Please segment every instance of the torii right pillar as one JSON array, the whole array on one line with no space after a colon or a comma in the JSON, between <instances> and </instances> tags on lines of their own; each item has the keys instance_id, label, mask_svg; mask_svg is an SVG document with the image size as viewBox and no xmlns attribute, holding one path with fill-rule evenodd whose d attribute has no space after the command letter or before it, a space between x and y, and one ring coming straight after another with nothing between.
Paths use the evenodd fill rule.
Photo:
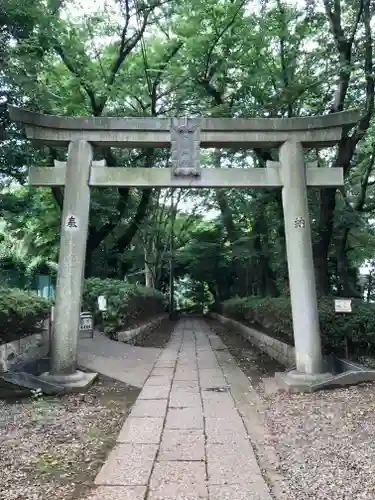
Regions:
<instances>
[{"instance_id":1,"label":"torii right pillar","mask_svg":"<svg viewBox=\"0 0 375 500\"><path fill-rule=\"evenodd\" d=\"M288 373L282 378L290 385L306 385L323 380L332 375L324 372L321 343L317 297L310 222L307 193L306 170L303 147L301 143L290 139L280 147L280 161L282 184L282 198L284 214L285 233L294 334L296 369Z\"/></svg>"}]
</instances>

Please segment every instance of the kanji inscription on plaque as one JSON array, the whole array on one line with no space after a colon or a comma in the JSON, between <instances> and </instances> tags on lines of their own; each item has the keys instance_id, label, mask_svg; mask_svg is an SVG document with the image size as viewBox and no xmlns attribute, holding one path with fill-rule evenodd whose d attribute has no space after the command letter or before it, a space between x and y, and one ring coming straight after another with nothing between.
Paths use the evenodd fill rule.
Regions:
<instances>
[{"instance_id":1,"label":"kanji inscription on plaque","mask_svg":"<svg viewBox=\"0 0 375 500\"><path fill-rule=\"evenodd\" d=\"M198 125L190 123L188 118L175 120L175 121L171 128L171 154L172 174L175 176L189 176L196 177L200 176L200 129Z\"/></svg>"},{"instance_id":2,"label":"kanji inscription on plaque","mask_svg":"<svg viewBox=\"0 0 375 500\"><path fill-rule=\"evenodd\" d=\"M305 228L306 223L304 218L302 217L297 217L296 219L295 217L294 226L296 228Z\"/></svg>"}]
</instances>

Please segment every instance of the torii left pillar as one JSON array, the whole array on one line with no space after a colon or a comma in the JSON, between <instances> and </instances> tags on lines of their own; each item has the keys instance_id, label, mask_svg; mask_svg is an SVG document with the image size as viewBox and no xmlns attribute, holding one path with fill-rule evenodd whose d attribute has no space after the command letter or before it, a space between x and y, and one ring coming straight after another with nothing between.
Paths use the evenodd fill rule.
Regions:
<instances>
[{"instance_id":1,"label":"torii left pillar","mask_svg":"<svg viewBox=\"0 0 375 500\"><path fill-rule=\"evenodd\" d=\"M89 177L92 164L93 153L91 144L83 140L78 140L70 143L66 165L66 172L63 211L62 217L60 247L56 293L56 301L53 328L50 347L51 357L50 371L43 374L43 378L47 381L63 387L70 391L81 390L92 382L96 378L96 373L85 373L77 370L77 350L81 305L82 289L89 218L90 198Z\"/></svg>"}]
</instances>

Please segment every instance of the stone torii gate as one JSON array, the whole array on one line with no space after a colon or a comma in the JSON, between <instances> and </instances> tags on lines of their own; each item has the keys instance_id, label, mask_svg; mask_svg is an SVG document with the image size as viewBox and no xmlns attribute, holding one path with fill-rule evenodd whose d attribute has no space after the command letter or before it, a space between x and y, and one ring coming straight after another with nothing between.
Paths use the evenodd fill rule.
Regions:
<instances>
[{"instance_id":1,"label":"stone torii gate","mask_svg":"<svg viewBox=\"0 0 375 500\"><path fill-rule=\"evenodd\" d=\"M67 162L55 162L55 167L30 167L29 184L37 186L65 186L55 310L55 324L51 342L51 361L50 372L44 375L46 380L69 387L83 386L88 382L87 375L77 371L76 362L80 311L90 204L90 187L128 187L147 188L151 187L198 188L282 188L282 194L296 359L296 370L288 374L290 380L319 382L328 376L324 371L321 344L307 194L307 186L324 187L335 187L343 185L343 168L318 168L316 164L305 165L304 148L323 148L335 145L341 138L359 120L359 112L355 110L314 117L244 119L216 118L183 119L161 118L61 117L40 114L9 106L11 119L25 126L26 136L35 143L68 148ZM201 169L199 165L200 147L207 148L279 148L279 162L269 162L266 168L232 169ZM108 168L103 161L93 162L93 149L97 146L113 146L126 148L171 147L171 168Z\"/></svg>"}]
</instances>

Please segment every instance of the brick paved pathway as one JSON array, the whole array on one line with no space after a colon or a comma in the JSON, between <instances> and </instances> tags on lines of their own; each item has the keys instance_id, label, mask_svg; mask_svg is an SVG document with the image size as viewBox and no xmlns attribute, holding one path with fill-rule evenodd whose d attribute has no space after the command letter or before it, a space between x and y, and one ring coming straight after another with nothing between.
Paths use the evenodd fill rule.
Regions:
<instances>
[{"instance_id":1,"label":"brick paved pathway","mask_svg":"<svg viewBox=\"0 0 375 500\"><path fill-rule=\"evenodd\" d=\"M158 359L117 439L117 443L94 482L98 485L89 500L196 500L200 499L223 500L271 500L269 492L260 472L243 420L249 402L241 399L245 393L242 376L246 378L230 358L225 358L224 346L203 320L195 319L183 319L177 325L168 344Z\"/></svg>"}]
</instances>

